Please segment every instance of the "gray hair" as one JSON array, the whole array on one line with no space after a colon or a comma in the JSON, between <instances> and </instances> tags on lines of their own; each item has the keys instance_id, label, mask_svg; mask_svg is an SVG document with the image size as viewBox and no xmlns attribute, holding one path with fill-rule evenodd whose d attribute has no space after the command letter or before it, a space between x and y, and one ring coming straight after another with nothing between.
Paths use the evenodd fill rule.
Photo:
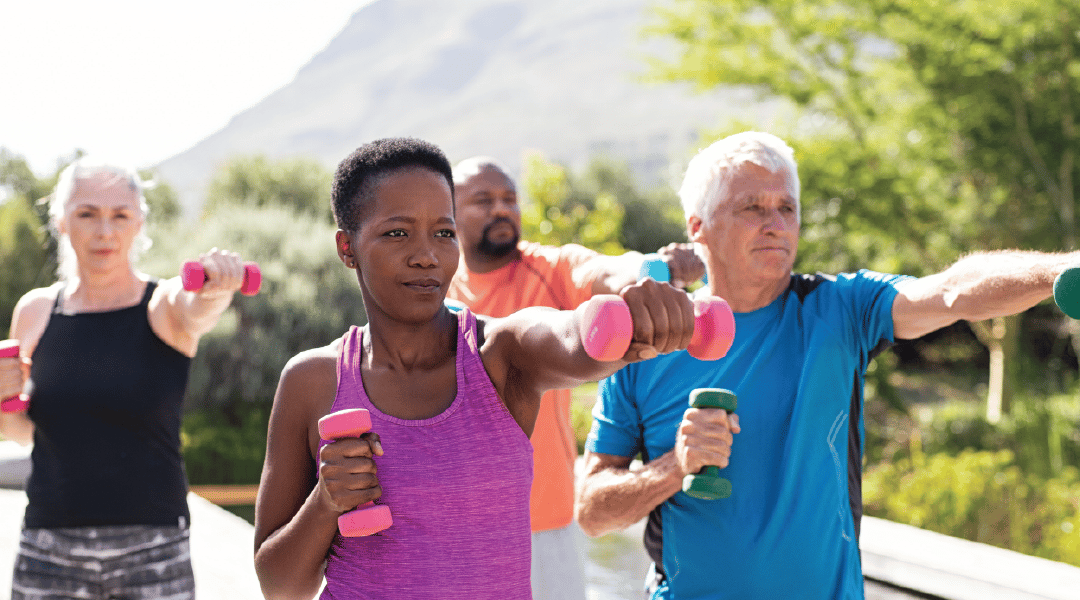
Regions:
<instances>
[{"instance_id":1,"label":"gray hair","mask_svg":"<svg viewBox=\"0 0 1080 600\"><path fill-rule=\"evenodd\" d=\"M799 204L800 183L792 149L781 139L771 134L753 131L748 131L729 136L713 143L693 157L687 167L681 187L678 192L686 219L695 215L704 221L715 211L716 205L728 194L728 187L735 172L741 165L748 163L764 168L773 173L786 169L794 183L797 217L801 216Z\"/></svg>"},{"instance_id":2,"label":"gray hair","mask_svg":"<svg viewBox=\"0 0 1080 600\"><path fill-rule=\"evenodd\" d=\"M49 198L50 230L57 239L57 275L60 280L70 280L77 275L77 262L75 253L67 234L59 234L57 225L66 215L67 207L79 182L100 175L110 175L109 184L123 182L138 195L139 208L144 221L144 227L139 231L130 250L129 260L134 264L141 255L151 247L152 242L145 234L145 218L148 213L148 206L143 191L148 185L133 168L119 166L115 164L80 158L68 166L61 172L56 185Z\"/></svg>"}]
</instances>

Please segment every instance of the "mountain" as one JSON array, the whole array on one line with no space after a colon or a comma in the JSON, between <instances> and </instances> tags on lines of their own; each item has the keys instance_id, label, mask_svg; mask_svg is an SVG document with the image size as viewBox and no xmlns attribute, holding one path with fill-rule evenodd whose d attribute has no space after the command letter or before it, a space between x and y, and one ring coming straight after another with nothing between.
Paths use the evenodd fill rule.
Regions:
<instances>
[{"instance_id":1,"label":"mountain","mask_svg":"<svg viewBox=\"0 0 1080 600\"><path fill-rule=\"evenodd\" d=\"M309 156L332 168L351 151L366 141L389 136L415 136L437 143L453 162L476 154L493 155L517 175L524 152L536 148L548 158L579 168L594 156L601 154L630 163L641 183L657 183L699 146L697 131L704 127L717 127L733 117L758 122L768 110L748 90L719 90L697 95L686 84L644 84L645 56L664 51L663 40L645 40L639 32L650 17L643 0L377 0L358 10L335 39L300 70L293 81L232 119L223 129L157 166L160 175L176 188L189 215L197 211L213 172L221 163L234 155L260 153L276 158Z\"/></svg>"}]
</instances>

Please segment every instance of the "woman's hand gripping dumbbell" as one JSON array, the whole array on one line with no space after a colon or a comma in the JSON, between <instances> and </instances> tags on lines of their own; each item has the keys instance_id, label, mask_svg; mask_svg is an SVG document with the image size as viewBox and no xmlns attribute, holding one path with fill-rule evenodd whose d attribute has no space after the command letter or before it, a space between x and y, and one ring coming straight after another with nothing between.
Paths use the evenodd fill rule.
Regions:
<instances>
[{"instance_id":1,"label":"woman's hand gripping dumbbell","mask_svg":"<svg viewBox=\"0 0 1080 600\"><path fill-rule=\"evenodd\" d=\"M188 261L181 266L180 275L183 288L188 291L199 291L211 278L202 262L198 261ZM240 292L245 295L256 295L261 287L261 272L257 264L249 261L243 263L243 281L240 288ZM209 256L214 256L212 252Z\"/></svg>"},{"instance_id":2,"label":"woman's hand gripping dumbbell","mask_svg":"<svg viewBox=\"0 0 1080 600\"><path fill-rule=\"evenodd\" d=\"M356 508L346 512L338 518L338 525L341 536L350 537L367 536L383 530L391 526L393 521L389 507L384 505L377 505L372 501L360 505ZM363 409L347 409L332 413L321 418L318 423L319 434L322 439L331 442L347 438L359 438L371 430L372 425L369 411ZM322 477L322 468L320 464L320 477Z\"/></svg>"},{"instance_id":3,"label":"woman's hand gripping dumbbell","mask_svg":"<svg viewBox=\"0 0 1080 600\"><path fill-rule=\"evenodd\" d=\"M615 295L598 295L586 302L579 322L581 339L588 356L600 361L613 361L624 357L634 340L635 326L630 307L623 297ZM693 334L687 349L692 356L701 360L715 360L724 356L730 348L734 339L735 327L733 314L727 302L720 297L711 296L693 299ZM661 285L672 290L668 285L652 282L651 286ZM638 286L645 286L646 282L640 282ZM686 294L676 289L675 293ZM663 289L663 293L671 293Z\"/></svg>"},{"instance_id":4,"label":"woman's hand gripping dumbbell","mask_svg":"<svg viewBox=\"0 0 1080 600\"><path fill-rule=\"evenodd\" d=\"M0 395L0 412L9 413L24 411L28 408L29 399L27 395L21 392L7 394L5 398ZM20 344L18 340L5 340L0 342L0 359L14 359L17 364L20 359ZM4 370L4 382L10 387L21 386L18 382L22 380L21 365L16 364L14 368Z\"/></svg>"}]
</instances>

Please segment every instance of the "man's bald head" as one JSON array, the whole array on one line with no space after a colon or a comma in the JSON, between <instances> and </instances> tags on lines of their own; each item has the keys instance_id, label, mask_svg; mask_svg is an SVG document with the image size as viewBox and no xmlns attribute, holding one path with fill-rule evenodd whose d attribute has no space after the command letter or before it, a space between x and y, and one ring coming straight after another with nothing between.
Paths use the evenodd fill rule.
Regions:
<instances>
[{"instance_id":1,"label":"man's bald head","mask_svg":"<svg viewBox=\"0 0 1080 600\"><path fill-rule=\"evenodd\" d=\"M477 156L460 161L452 170L457 203L456 218L463 255L467 261L471 258L501 263L514 258L521 231L521 215L514 181L494 158L484 156Z\"/></svg>"},{"instance_id":2,"label":"man's bald head","mask_svg":"<svg viewBox=\"0 0 1080 600\"><path fill-rule=\"evenodd\" d=\"M508 173L494 158L487 156L476 156L459 161L453 168L453 179L455 187L465 184L471 178L478 174L489 170L496 171L512 181Z\"/></svg>"}]
</instances>

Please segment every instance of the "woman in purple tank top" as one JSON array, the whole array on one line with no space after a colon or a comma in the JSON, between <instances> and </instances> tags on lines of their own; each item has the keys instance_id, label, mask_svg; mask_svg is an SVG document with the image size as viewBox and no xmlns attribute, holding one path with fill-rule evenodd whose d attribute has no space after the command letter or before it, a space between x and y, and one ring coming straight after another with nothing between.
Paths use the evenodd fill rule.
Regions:
<instances>
[{"instance_id":1,"label":"woman in purple tank top","mask_svg":"<svg viewBox=\"0 0 1080 600\"><path fill-rule=\"evenodd\" d=\"M332 188L337 253L346 267L356 272L369 322L352 328L337 342L296 355L282 372L271 415L266 456L256 509L256 568L266 598L312 598L322 589L322 598L530 599L530 529L528 511L532 461L529 440L543 391L603 379L627 363L687 347L693 330L694 310L686 293L648 279L621 292L635 324L634 341L622 359L604 362L588 357L578 332L583 312L533 308L499 319L448 310L443 300L459 260L454 218L453 179L449 162L436 146L414 139L384 139L362 146L339 165ZM390 507L392 526L367 537L343 537L338 530L338 516L370 501ZM331 442L320 441L317 424L320 417L345 408L367 408L372 419L372 432Z\"/></svg>"}]
</instances>

